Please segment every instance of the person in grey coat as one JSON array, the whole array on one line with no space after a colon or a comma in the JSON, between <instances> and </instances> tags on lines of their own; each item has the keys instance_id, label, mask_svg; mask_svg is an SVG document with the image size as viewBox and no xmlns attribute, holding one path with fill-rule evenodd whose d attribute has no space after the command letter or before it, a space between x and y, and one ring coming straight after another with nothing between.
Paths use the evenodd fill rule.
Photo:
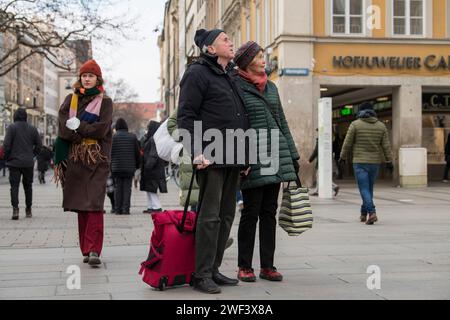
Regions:
<instances>
[{"instance_id":1,"label":"person in grey coat","mask_svg":"<svg viewBox=\"0 0 450 320\"><path fill-rule=\"evenodd\" d=\"M14 123L8 127L5 138L4 145L6 165L9 169L9 179L11 187L11 204L13 208L12 220L19 220L19 189L21 177L24 189L26 202L26 218L32 218L32 188L34 172L34 157L40 153L42 143L38 132L36 128L27 123L27 113L24 108L20 108L14 112Z\"/></svg>"}]
</instances>

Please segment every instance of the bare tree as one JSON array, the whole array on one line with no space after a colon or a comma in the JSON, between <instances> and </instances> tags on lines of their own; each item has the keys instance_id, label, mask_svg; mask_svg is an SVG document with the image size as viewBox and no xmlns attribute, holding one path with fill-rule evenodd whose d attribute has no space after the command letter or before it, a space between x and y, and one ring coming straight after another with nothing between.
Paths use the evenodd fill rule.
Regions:
<instances>
[{"instance_id":1,"label":"bare tree","mask_svg":"<svg viewBox=\"0 0 450 320\"><path fill-rule=\"evenodd\" d=\"M109 81L108 84L108 90L111 94L114 103L132 103L137 102L138 98L139 100L139 96L134 90L134 89L129 86L124 79L121 78L116 81Z\"/></svg>"},{"instance_id":2,"label":"bare tree","mask_svg":"<svg viewBox=\"0 0 450 320\"><path fill-rule=\"evenodd\" d=\"M4 76L18 65L30 57L38 54L43 56L53 64L59 68L70 71L70 66L73 62L60 51L72 41L87 39L100 40L106 43L111 43L121 38L128 39L127 34L133 26L134 19L123 13L117 16L106 16L105 11L120 0L0 0L0 34L11 34L16 38L14 42L0 48L0 76ZM20 50L24 47L28 50Z\"/></svg>"}]
</instances>

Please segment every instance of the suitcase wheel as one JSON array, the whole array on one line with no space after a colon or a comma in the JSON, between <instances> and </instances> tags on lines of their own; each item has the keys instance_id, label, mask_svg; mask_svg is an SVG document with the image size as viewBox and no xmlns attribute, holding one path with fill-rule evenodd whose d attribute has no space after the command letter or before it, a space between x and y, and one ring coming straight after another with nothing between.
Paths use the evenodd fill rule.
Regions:
<instances>
[{"instance_id":1,"label":"suitcase wheel","mask_svg":"<svg viewBox=\"0 0 450 320\"><path fill-rule=\"evenodd\" d=\"M164 277L165 278L162 278L160 279L158 288L160 291L164 291L167 285L168 279Z\"/></svg>"},{"instance_id":2,"label":"suitcase wheel","mask_svg":"<svg viewBox=\"0 0 450 320\"><path fill-rule=\"evenodd\" d=\"M194 286L194 276L196 275L192 274L191 277L191 279L189 283L189 286L192 287Z\"/></svg>"}]
</instances>

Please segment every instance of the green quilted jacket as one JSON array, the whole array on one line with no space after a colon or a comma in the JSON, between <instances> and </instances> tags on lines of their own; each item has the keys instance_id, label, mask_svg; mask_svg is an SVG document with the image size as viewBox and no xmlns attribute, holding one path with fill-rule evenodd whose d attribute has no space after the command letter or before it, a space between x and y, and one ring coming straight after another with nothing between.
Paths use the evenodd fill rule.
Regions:
<instances>
[{"instance_id":1,"label":"green quilted jacket","mask_svg":"<svg viewBox=\"0 0 450 320\"><path fill-rule=\"evenodd\" d=\"M359 119L351 123L342 148L341 155L342 159L346 160L351 151L353 155L353 163L368 164L379 164L385 161L388 162L392 162L392 155L388 131L385 125L375 117Z\"/></svg>"},{"instance_id":2,"label":"green quilted jacket","mask_svg":"<svg viewBox=\"0 0 450 320\"><path fill-rule=\"evenodd\" d=\"M278 155L273 155L279 162L278 170L269 175L265 171L264 176L261 170L272 166L258 156L257 164L252 165L250 175L241 182L241 190L256 188L271 184L292 181L296 181L296 175L293 163L293 160L299 161L300 157L289 129L281 103L276 85L272 82L268 81L265 91L262 95L254 85L240 78L239 85L243 92L243 97L246 109L247 110L251 128L256 130L257 134L257 145L259 150L262 145L266 144L269 155L271 151L271 129L279 129L279 149L277 151ZM269 134L265 138L258 130L261 129L267 129Z\"/></svg>"}]
</instances>

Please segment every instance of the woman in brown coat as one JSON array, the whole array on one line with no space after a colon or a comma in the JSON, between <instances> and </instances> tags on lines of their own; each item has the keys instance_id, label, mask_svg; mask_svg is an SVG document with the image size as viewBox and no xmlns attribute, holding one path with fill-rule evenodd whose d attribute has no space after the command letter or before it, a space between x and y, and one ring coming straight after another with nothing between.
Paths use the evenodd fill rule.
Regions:
<instances>
[{"instance_id":1,"label":"woman in brown coat","mask_svg":"<svg viewBox=\"0 0 450 320\"><path fill-rule=\"evenodd\" d=\"M84 258L83 262L93 266L101 265L100 257L103 245L103 225L104 204L106 189L106 183L110 169L110 158L112 139L111 129L113 108L111 99L105 95L103 87L102 73L100 68L94 60L90 60L81 67L79 74L79 81L74 85L75 91L66 98L59 111L59 141L56 145L61 151L56 150L56 156L63 159L58 165L56 175L61 182L63 189L63 205L64 211L76 212L78 216L79 237L80 247ZM61 156L65 148L68 152L65 156Z\"/></svg>"}]
</instances>

